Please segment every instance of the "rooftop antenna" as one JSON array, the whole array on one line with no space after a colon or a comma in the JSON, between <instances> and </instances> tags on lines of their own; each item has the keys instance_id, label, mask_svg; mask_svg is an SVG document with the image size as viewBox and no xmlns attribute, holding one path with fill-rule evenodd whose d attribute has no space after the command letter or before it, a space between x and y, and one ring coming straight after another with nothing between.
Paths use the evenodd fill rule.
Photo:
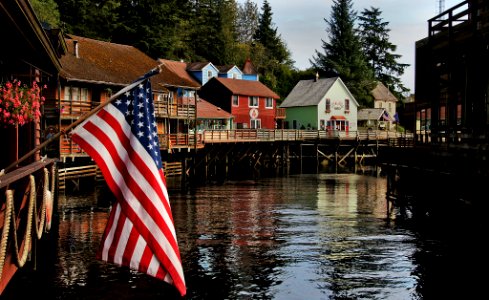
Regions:
<instances>
[{"instance_id":1,"label":"rooftop antenna","mask_svg":"<svg viewBox=\"0 0 489 300\"><path fill-rule=\"evenodd\" d=\"M443 0L438 0L439 11L438 13L440 14L444 12L445 10L445 1Z\"/></svg>"}]
</instances>

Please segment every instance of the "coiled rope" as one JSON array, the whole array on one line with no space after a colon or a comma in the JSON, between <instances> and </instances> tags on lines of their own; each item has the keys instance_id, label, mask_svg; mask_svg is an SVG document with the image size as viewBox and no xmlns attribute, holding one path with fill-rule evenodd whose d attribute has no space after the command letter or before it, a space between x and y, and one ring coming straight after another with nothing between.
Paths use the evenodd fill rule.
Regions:
<instances>
[{"instance_id":1,"label":"coiled rope","mask_svg":"<svg viewBox=\"0 0 489 300\"><path fill-rule=\"evenodd\" d=\"M46 219L46 205L48 202L53 200L52 197L54 190L55 170L53 165L51 172L51 186L49 191L49 172L46 167L44 170L43 197L41 207L41 221L39 218L36 206L36 198L37 198L35 177L32 175L29 176L30 182L26 189L26 195L29 194L29 199L26 228L23 239L25 242L22 254L19 253L14 203L14 191L9 189L6 190L6 204L5 208L3 230L1 235L0 248L0 281L1 281L6 255L9 236L12 226L13 232L16 264L20 268L24 266L27 260L31 248L32 236L31 238L32 228L32 220L35 219L36 223L36 233L37 239L41 239ZM50 228L45 228L47 232Z\"/></svg>"}]
</instances>

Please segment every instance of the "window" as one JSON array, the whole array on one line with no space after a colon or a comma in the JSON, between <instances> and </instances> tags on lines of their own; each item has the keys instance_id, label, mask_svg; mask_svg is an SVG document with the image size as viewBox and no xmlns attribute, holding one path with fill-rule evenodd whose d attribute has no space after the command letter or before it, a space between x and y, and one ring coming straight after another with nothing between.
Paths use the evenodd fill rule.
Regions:
<instances>
[{"instance_id":1,"label":"window","mask_svg":"<svg viewBox=\"0 0 489 300\"><path fill-rule=\"evenodd\" d=\"M331 103L330 99L326 99L326 103L325 112L328 113L331 111Z\"/></svg>"},{"instance_id":2,"label":"window","mask_svg":"<svg viewBox=\"0 0 489 300\"><path fill-rule=\"evenodd\" d=\"M209 70L208 69L207 74L208 79L212 78L213 76L213 74L211 70Z\"/></svg>"},{"instance_id":3,"label":"window","mask_svg":"<svg viewBox=\"0 0 489 300\"><path fill-rule=\"evenodd\" d=\"M82 101L87 102L88 100L88 89L86 88L82 88L70 86L66 86L64 92L64 99L62 100L77 101Z\"/></svg>"},{"instance_id":4,"label":"window","mask_svg":"<svg viewBox=\"0 0 489 300\"><path fill-rule=\"evenodd\" d=\"M258 102L258 97L250 96L249 99L249 107L258 107L259 103Z\"/></svg>"},{"instance_id":5,"label":"window","mask_svg":"<svg viewBox=\"0 0 489 300\"><path fill-rule=\"evenodd\" d=\"M265 100L265 107L268 108L273 108L273 99L271 97L267 97Z\"/></svg>"},{"instance_id":6,"label":"window","mask_svg":"<svg viewBox=\"0 0 489 300\"><path fill-rule=\"evenodd\" d=\"M239 106L239 96L237 95L233 95L232 98L232 105L235 106Z\"/></svg>"},{"instance_id":7,"label":"window","mask_svg":"<svg viewBox=\"0 0 489 300\"><path fill-rule=\"evenodd\" d=\"M345 99L345 112L349 112L350 110L350 103L349 99Z\"/></svg>"},{"instance_id":8,"label":"window","mask_svg":"<svg viewBox=\"0 0 489 300\"><path fill-rule=\"evenodd\" d=\"M261 120L259 119L254 119L250 120L250 128L253 129L260 129L261 127Z\"/></svg>"}]
</instances>

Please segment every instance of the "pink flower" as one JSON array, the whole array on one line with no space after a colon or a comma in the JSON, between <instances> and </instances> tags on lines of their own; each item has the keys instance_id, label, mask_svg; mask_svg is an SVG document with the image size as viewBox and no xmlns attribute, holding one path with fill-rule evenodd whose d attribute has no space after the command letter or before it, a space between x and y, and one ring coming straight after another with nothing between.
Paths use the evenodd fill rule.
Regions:
<instances>
[{"instance_id":1,"label":"pink flower","mask_svg":"<svg viewBox=\"0 0 489 300\"><path fill-rule=\"evenodd\" d=\"M37 119L41 116L40 106L44 103L45 98L41 94L41 90L35 80L30 88L24 84L23 86L20 80L15 80L12 82L8 81L2 86L0 83L0 122L7 124L17 124L22 125L32 120Z\"/></svg>"}]
</instances>

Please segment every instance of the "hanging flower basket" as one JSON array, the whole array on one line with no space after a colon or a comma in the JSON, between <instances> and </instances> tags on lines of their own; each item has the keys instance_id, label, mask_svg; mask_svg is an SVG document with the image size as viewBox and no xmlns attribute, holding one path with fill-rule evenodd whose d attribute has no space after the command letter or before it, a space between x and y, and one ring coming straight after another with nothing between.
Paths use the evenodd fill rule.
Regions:
<instances>
[{"instance_id":1,"label":"hanging flower basket","mask_svg":"<svg viewBox=\"0 0 489 300\"><path fill-rule=\"evenodd\" d=\"M44 102L45 98L41 94L41 89L35 80L30 87L25 84L22 84L20 80L15 80L12 82L9 81L3 84L0 84L0 124L7 125L23 125L33 120L37 119L41 116L40 107Z\"/></svg>"}]
</instances>

